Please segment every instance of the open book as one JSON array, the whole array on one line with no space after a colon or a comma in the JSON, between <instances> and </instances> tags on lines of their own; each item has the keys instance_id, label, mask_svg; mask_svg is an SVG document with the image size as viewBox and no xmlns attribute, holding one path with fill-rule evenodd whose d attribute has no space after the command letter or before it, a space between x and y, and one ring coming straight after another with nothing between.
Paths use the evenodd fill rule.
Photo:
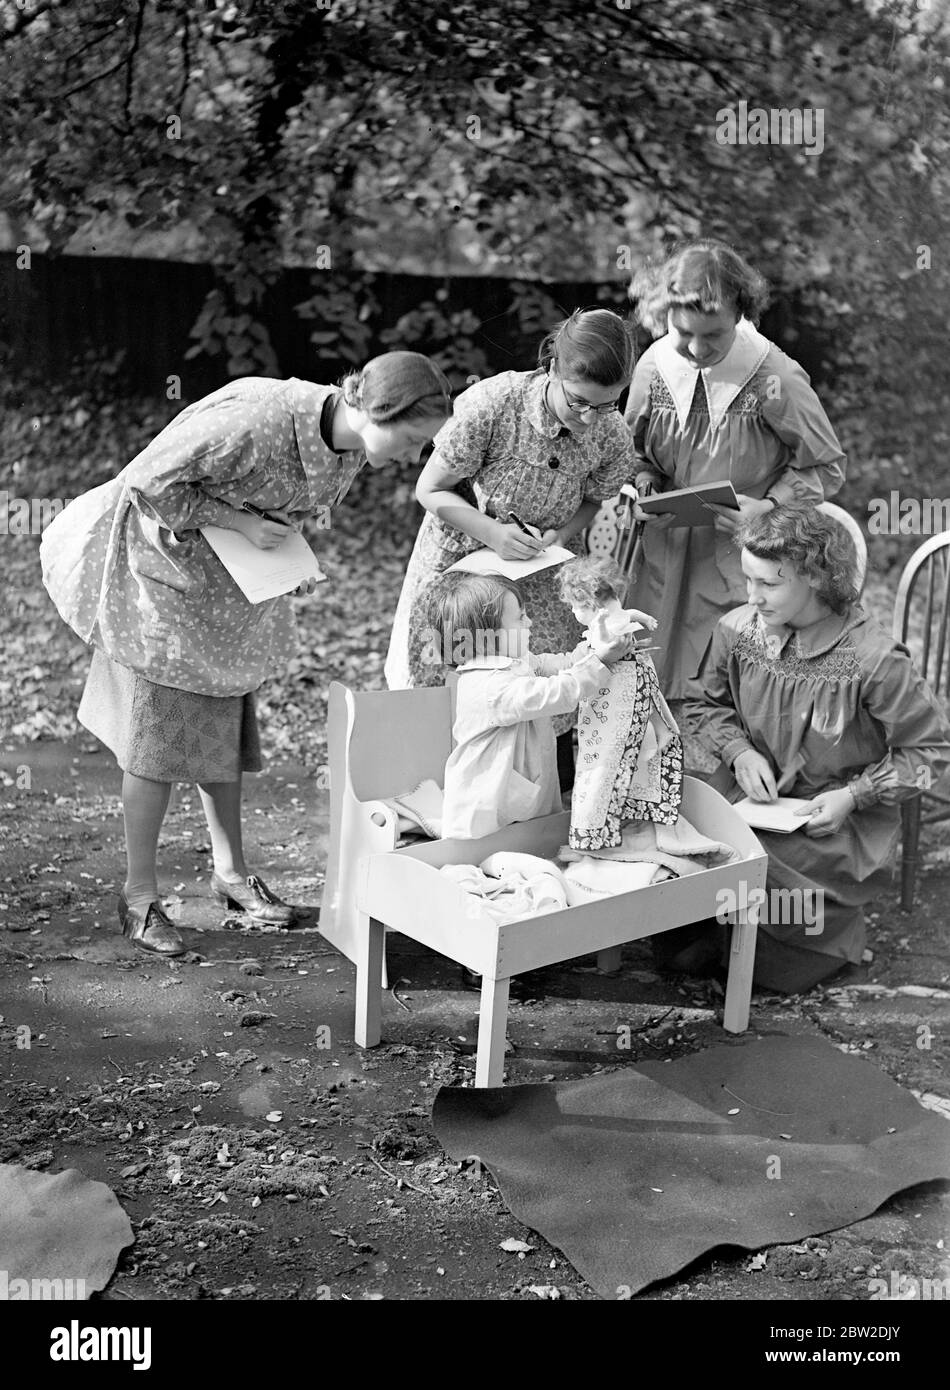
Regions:
<instances>
[{"instance_id":1,"label":"open book","mask_svg":"<svg viewBox=\"0 0 950 1390\"><path fill-rule=\"evenodd\" d=\"M528 560L505 560L490 548L477 550L453 564L449 569L481 574L498 574L513 580L518 580L543 569L578 558L573 552L563 547L552 545Z\"/></svg>"},{"instance_id":2,"label":"open book","mask_svg":"<svg viewBox=\"0 0 950 1390\"><path fill-rule=\"evenodd\" d=\"M215 526L201 527L202 535L251 603L255 604L293 592L300 584L311 578L321 581L326 579L310 546L298 531L291 529L280 545L271 550L261 550L238 532Z\"/></svg>"},{"instance_id":3,"label":"open book","mask_svg":"<svg viewBox=\"0 0 950 1390\"><path fill-rule=\"evenodd\" d=\"M780 796L775 801L769 802L754 801L747 796L734 804L734 808L751 827L779 833L790 833L804 828L808 823L808 817L798 816L794 812L803 808L811 808L811 801L801 798Z\"/></svg>"}]
</instances>

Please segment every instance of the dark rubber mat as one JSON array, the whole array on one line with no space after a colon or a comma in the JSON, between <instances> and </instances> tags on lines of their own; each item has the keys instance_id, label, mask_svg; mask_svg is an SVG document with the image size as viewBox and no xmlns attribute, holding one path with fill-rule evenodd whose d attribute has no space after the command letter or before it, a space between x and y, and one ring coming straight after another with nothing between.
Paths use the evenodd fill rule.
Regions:
<instances>
[{"instance_id":1,"label":"dark rubber mat","mask_svg":"<svg viewBox=\"0 0 950 1390\"><path fill-rule=\"evenodd\" d=\"M455 1160L478 1156L490 1169L512 1214L556 1245L603 1298L618 1298L671 1276L717 1246L732 1246L750 1250L840 1228L869 1215L892 1195L917 1183L950 1177L950 1128L945 1118L927 1110L869 1060L844 1054L821 1038L772 1034L736 1040L668 1063L650 1062L559 1084L480 1089L442 1088L436 1099L433 1120L441 1144Z\"/></svg>"}]
</instances>

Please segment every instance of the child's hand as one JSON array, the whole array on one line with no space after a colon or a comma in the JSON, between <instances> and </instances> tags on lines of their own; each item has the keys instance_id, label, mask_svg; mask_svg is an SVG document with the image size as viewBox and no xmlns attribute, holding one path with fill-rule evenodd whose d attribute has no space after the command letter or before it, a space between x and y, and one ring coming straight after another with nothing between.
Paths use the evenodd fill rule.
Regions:
<instances>
[{"instance_id":1,"label":"child's hand","mask_svg":"<svg viewBox=\"0 0 950 1390\"><path fill-rule=\"evenodd\" d=\"M599 659L606 665L612 665L627 655L631 645L630 635L620 635L608 641L599 640L592 635L589 641L589 645Z\"/></svg>"},{"instance_id":2,"label":"child's hand","mask_svg":"<svg viewBox=\"0 0 950 1390\"><path fill-rule=\"evenodd\" d=\"M639 622L646 628L651 631L657 630L658 624L658 620L651 615L633 608L624 610L628 619Z\"/></svg>"}]
</instances>

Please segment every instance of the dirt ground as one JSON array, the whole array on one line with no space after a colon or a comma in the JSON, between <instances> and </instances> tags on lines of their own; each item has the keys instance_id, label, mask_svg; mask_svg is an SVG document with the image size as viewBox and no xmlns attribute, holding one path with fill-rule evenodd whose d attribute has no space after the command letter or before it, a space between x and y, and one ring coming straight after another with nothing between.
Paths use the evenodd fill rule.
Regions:
<instances>
[{"instance_id":1,"label":"dirt ground","mask_svg":"<svg viewBox=\"0 0 950 1390\"><path fill-rule=\"evenodd\" d=\"M124 853L118 776L111 758L77 740L8 746L0 755L0 1040L5 1074L0 1101L0 1160L53 1171L73 1167L112 1186L133 1222L135 1237L103 1299L589 1300L596 1296L557 1250L509 1216L489 1174L445 1158L428 1119L439 1086L472 1084L478 996L462 991L455 966L396 936L388 944L392 993L384 1000L383 1045L365 1053L352 1042L354 968L323 941L312 917L291 933L230 926L208 896L209 855L197 797L179 789L167 820L160 855L164 883L191 950L178 962L139 953L120 937L114 913ZM896 890L881 901L871 923L872 962L832 987L791 1001L755 995L752 1028L793 1028L820 1034L929 1100L949 1107L950 963L946 930L950 870L937 843L911 915L899 912ZM656 974L647 947L628 947L621 976L608 979L582 961L551 970L535 993L510 1004L508 1081L549 1080L696 1050L720 1041L719 996L712 984ZM901 1195L872 1216L844 1230L759 1254L723 1249L641 1296L641 1300L867 1300L874 1277L945 1278L950 1183L933 1183ZM326 794L303 768L286 763L248 781L249 858L278 891L300 904L318 904L327 824ZM631 1051L617 1054L617 1027L633 1028ZM534 1247L520 1254L499 1248L511 1236Z\"/></svg>"}]
</instances>

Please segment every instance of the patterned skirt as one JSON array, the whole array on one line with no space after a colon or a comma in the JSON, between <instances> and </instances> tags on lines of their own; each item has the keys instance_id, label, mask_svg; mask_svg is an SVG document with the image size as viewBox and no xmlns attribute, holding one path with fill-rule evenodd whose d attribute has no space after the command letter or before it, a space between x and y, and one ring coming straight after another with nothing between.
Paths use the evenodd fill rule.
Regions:
<instances>
[{"instance_id":1,"label":"patterned skirt","mask_svg":"<svg viewBox=\"0 0 950 1390\"><path fill-rule=\"evenodd\" d=\"M254 693L224 697L202 695L156 684L95 649L77 715L79 722L112 751L122 771L154 781L212 783L237 781L243 771L259 771L262 766Z\"/></svg>"}]
</instances>

